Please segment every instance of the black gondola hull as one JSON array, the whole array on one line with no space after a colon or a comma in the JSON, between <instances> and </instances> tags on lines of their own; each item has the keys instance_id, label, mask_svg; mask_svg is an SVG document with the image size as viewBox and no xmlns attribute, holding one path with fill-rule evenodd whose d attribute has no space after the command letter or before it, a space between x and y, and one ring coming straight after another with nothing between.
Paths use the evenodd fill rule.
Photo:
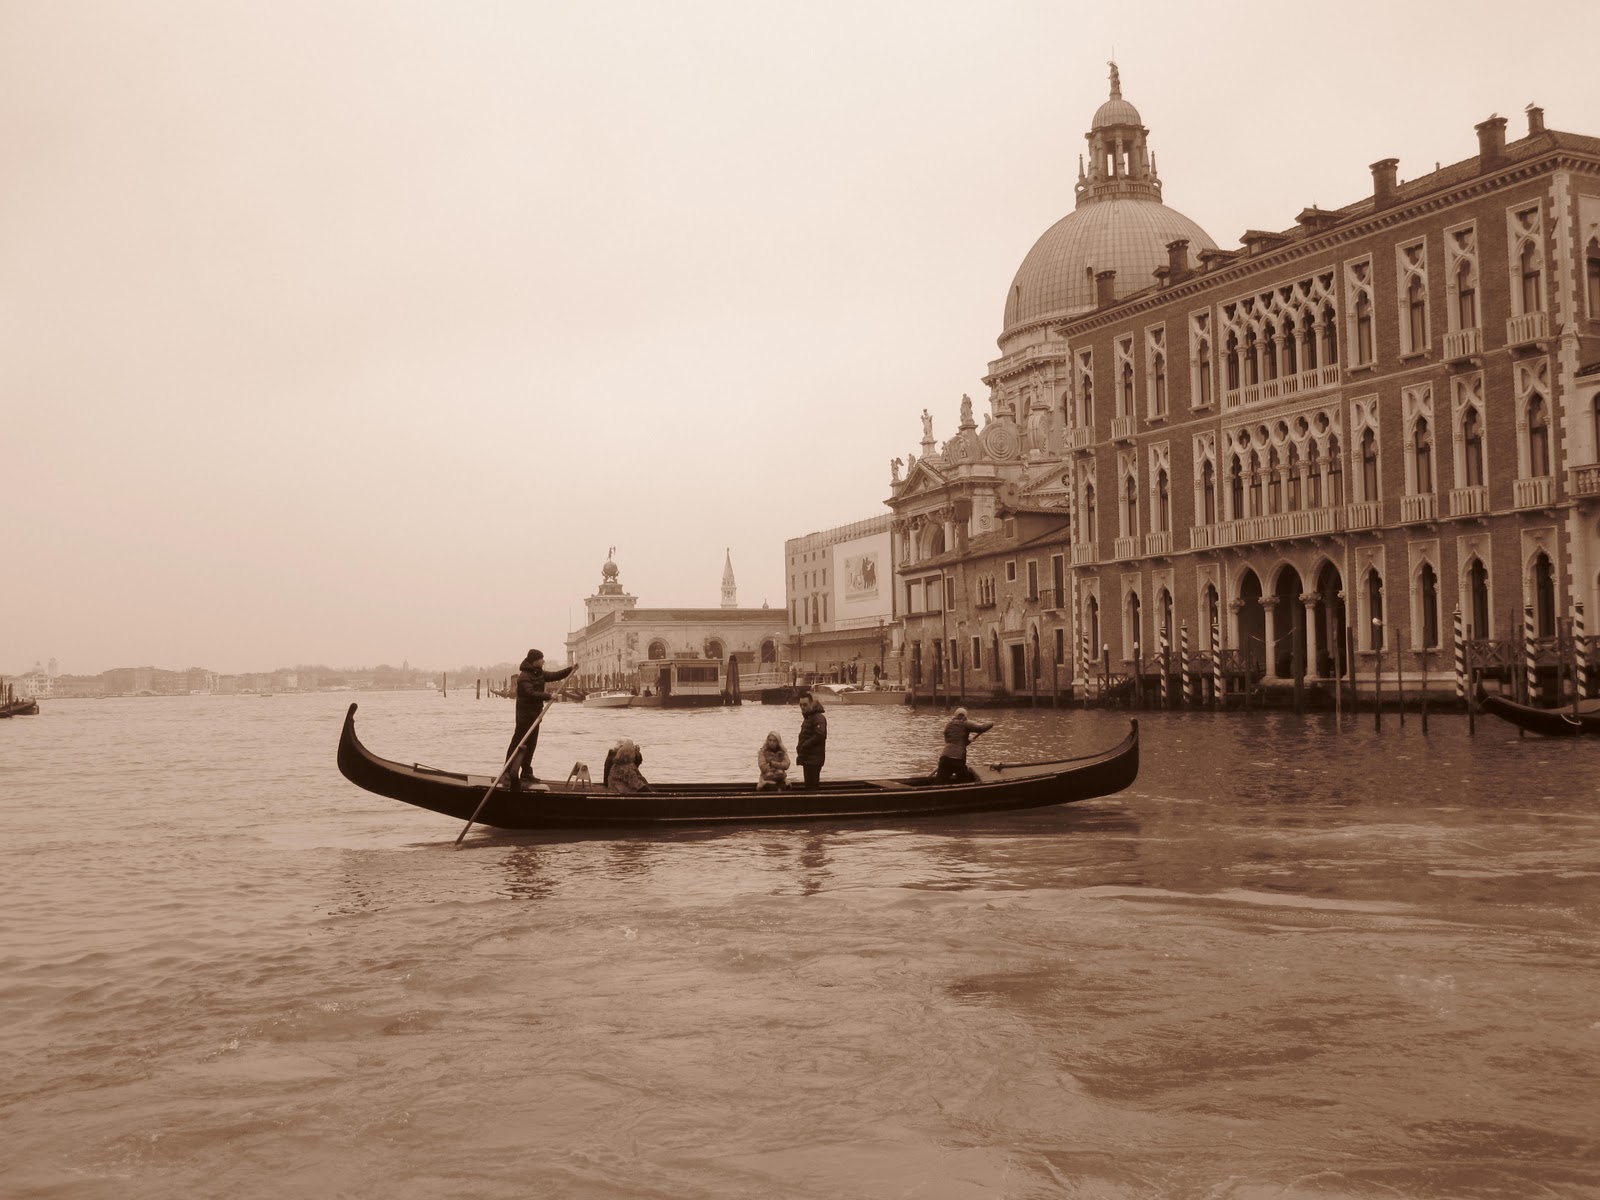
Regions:
<instances>
[{"instance_id":1,"label":"black gondola hull","mask_svg":"<svg viewBox=\"0 0 1600 1200\"><path fill-rule=\"evenodd\" d=\"M1574 717L1570 710L1533 708L1499 696L1480 694L1479 702L1484 711L1501 718L1527 732L1549 737L1600 736L1600 713L1581 713Z\"/></svg>"},{"instance_id":2,"label":"black gondola hull","mask_svg":"<svg viewBox=\"0 0 1600 1200\"><path fill-rule=\"evenodd\" d=\"M476 818L479 823L505 830L522 831L736 824L886 820L1005 811L1051 806L1112 794L1133 784L1139 767L1138 725L1131 721L1129 734L1120 745L1098 754L1051 763L1007 764L978 768L983 778L971 784L943 785L919 778L827 782L815 791L798 787L761 791L748 784L654 784L648 793L619 794L597 784L551 783L526 791L497 786ZM353 728L357 704L350 704L338 747L338 766L344 777L360 788L462 821L473 817L493 778L398 763L375 755L361 743Z\"/></svg>"}]
</instances>

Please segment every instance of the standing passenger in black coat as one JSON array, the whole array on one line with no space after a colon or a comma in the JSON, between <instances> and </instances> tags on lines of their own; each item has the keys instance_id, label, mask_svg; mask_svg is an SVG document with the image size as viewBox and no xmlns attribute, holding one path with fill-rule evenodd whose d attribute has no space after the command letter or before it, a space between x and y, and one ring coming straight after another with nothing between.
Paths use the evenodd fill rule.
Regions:
<instances>
[{"instance_id":1,"label":"standing passenger in black coat","mask_svg":"<svg viewBox=\"0 0 1600 1200\"><path fill-rule=\"evenodd\" d=\"M515 729L507 754L508 763L515 753L519 762L507 772L524 784L538 782L531 770L531 759L537 744L539 732L535 727L517 755L517 745L539 717L546 702L554 699L554 694L546 690L546 684L565 679L575 666L548 672L544 670L544 657L541 651L531 648L520 665L517 679L515 702Z\"/></svg>"},{"instance_id":2,"label":"standing passenger in black coat","mask_svg":"<svg viewBox=\"0 0 1600 1200\"><path fill-rule=\"evenodd\" d=\"M802 724L797 742L795 760L804 770L804 786L808 789L814 789L819 785L821 769L825 762L827 731L827 725L824 706L809 691L800 698L800 710L802 714Z\"/></svg>"}]
</instances>

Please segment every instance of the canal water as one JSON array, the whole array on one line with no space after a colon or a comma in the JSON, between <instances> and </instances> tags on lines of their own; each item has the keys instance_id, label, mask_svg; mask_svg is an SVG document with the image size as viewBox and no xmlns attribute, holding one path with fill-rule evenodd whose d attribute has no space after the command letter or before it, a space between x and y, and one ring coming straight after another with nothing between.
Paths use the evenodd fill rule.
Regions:
<instances>
[{"instance_id":1,"label":"canal water","mask_svg":"<svg viewBox=\"0 0 1600 1200\"><path fill-rule=\"evenodd\" d=\"M1126 793L1061 809L894 827L762 828L602 840L475 833L456 851L457 823L358 791L337 775L333 754L348 695L47 701L41 716L0 722L0 1148L0 1195L67 1198L220 1197L1203 1198L1600 1196L1600 743L1526 740L1487 717L1469 739L1465 721L1315 717L1144 713L1141 778ZM792 707L666 713L559 705L545 721L536 768L558 778L626 733L643 745L647 777L751 777L761 737L776 728L792 750L800 719ZM357 728L378 754L459 769L497 768L513 715L506 701L394 692L361 697ZM825 775L874 775L933 767L942 714L834 706ZM1126 714L1003 709L973 754L983 760L1088 752L1122 737Z\"/></svg>"}]
</instances>

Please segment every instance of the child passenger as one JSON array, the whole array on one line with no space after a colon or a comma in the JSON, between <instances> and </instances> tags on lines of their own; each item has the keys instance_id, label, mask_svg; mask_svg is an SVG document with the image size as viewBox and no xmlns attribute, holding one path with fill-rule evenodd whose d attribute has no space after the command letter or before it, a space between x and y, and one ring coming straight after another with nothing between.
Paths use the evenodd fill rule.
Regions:
<instances>
[{"instance_id":1,"label":"child passenger","mask_svg":"<svg viewBox=\"0 0 1600 1200\"><path fill-rule=\"evenodd\" d=\"M787 771L791 765L789 757L778 733L774 731L769 733L764 743L758 752L758 763L759 777L758 790L767 790L786 787L787 781Z\"/></svg>"}]
</instances>

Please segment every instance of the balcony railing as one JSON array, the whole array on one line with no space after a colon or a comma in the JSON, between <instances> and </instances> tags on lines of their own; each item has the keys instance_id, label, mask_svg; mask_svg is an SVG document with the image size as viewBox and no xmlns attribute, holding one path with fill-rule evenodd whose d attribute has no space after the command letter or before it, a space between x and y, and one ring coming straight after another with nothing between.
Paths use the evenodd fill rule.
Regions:
<instances>
[{"instance_id":1,"label":"balcony railing","mask_svg":"<svg viewBox=\"0 0 1600 1200\"><path fill-rule=\"evenodd\" d=\"M1449 496L1449 509L1451 516L1470 516L1488 512L1488 486L1478 485L1450 490Z\"/></svg>"},{"instance_id":2,"label":"balcony railing","mask_svg":"<svg viewBox=\"0 0 1600 1200\"><path fill-rule=\"evenodd\" d=\"M1339 364L1331 364L1295 374L1243 386L1224 392L1224 409L1233 409L1248 405L1307 395L1337 387L1341 377Z\"/></svg>"},{"instance_id":3,"label":"balcony railing","mask_svg":"<svg viewBox=\"0 0 1600 1200\"><path fill-rule=\"evenodd\" d=\"M1346 529L1372 528L1378 526L1380 515L1380 506L1378 501L1370 501L1348 504L1346 512Z\"/></svg>"},{"instance_id":4,"label":"balcony railing","mask_svg":"<svg viewBox=\"0 0 1600 1200\"><path fill-rule=\"evenodd\" d=\"M1065 448L1069 451L1086 451L1092 446L1094 438L1092 427L1080 425L1065 430L1064 437Z\"/></svg>"},{"instance_id":5,"label":"balcony railing","mask_svg":"<svg viewBox=\"0 0 1600 1200\"><path fill-rule=\"evenodd\" d=\"M1202 527L1191 531L1191 547L1195 549L1271 541L1278 541L1330 533L1339 529L1339 509L1322 508L1254 516L1218 523L1206 547L1198 545L1193 536L1207 531Z\"/></svg>"},{"instance_id":6,"label":"balcony railing","mask_svg":"<svg viewBox=\"0 0 1600 1200\"><path fill-rule=\"evenodd\" d=\"M1218 526L1213 525L1197 526L1190 530L1190 549L1195 550L1203 550L1212 548L1216 543Z\"/></svg>"},{"instance_id":7,"label":"balcony railing","mask_svg":"<svg viewBox=\"0 0 1600 1200\"><path fill-rule=\"evenodd\" d=\"M1478 356L1481 351L1481 332L1477 327L1446 333L1444 341L1444 357L1446 361L1459 361Z\"/></svg>"},{"instance_id":8,"label":"balcony railing","mask_svg":"<svg viewBox=\"0 0 1600 1200\"><path fill-rule=\"evenodd\" d=\"M1585 497L1600 496L1600 463L1571 468L1569 472L1568 491L1574 497Z\"/></svg>"},{"instance_id":9,"label":"balcony railing","mask_svg":"<svg viewBox=\"0 0 1600 1200\"><path fill-rule=\"evenodd\" d=\"M1548 317L1546 312L1540 310L1531 312L1509 319L1507 323L1507 344L1513 346L1525 345L1548 338Z\"/></svg>"},{"instance_id":10,"label":"balcony railing","mask_svg":"<svg viewBox=\"0 0 1600 1200\"><path fill-rule=\"evenodd\" d=\"M1137 554L1138 537L1134 536L1117 537L1114 542L1114 558L1120 560L1134 558Z\"/></svg>"},{"instance_id":11,"label":"balcony railing","mask_svg":"<svg viewBox=\"0 0 1600 1200\"><path fill-rule=\"evenodd\" d=\"M1550 506L1554 500L1554 476L1548 476L1513 480L1515 508L1533 508Z\"/></svg>"},{"instance_id":12,"label":"balcony railing","mask_svg":"<svg viewBox=\"0 0 1600 1200\"><path fill-rule=\"evenodd\" d=\"M1097 546L1095 542L1076 542L1071 547L1071 562L1075 565L1091 564L1098 561Z\"/></svg>"},{"instance_id":13,"label":"balcony railing","mask_svg":"<svg viewBox=\"0 0 1600 1200\"><path fill-rule=\"evenodd\" d=\"M1129 415L1114 418L1112 424L1112 440L1117 441L1124 441L1131 440L1134 436L1136 417Z\"/></svg>"},{"instance_id":14,"label":"balcony railing","mask_svg":"<svg viewBox=\"0 0 1600 1200\"><path fill-rule=\"evenodd\" d=\"M1067 607L1067 588L1046 587L1039 590L1039 595L1030 598L1043 608L1053 610L1059 610Z\"/></svg>"},{"instance_id":15,"label":"balcony railing","mask_svg":"<svg viewBox=\"0 0 1600 1200\"><path fill-rule=\"evenodd\" d=\"M1145 538L1145 556L1166 556L1171 554L1172 548L1172 534L1169 530L1149 533Z\"/></svg>"},{"instance_id":16,"label":"balcony railing","mask_svg":"<svg viewBox=\"0 0 1600 1200\"><path fill-rule=\"evenodd\" d=\"M1401 497L1401 520L1406 523L1429 522L1437 519L1437 496L1431 494L1405 495Z\"/></svg>"}]
</instances>

